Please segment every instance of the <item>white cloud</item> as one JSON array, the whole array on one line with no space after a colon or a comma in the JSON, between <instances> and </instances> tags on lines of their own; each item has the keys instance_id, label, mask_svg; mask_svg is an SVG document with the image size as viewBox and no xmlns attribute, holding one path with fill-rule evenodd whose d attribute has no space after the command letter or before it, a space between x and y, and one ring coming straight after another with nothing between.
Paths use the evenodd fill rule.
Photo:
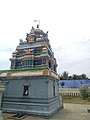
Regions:
<instances>
[{"instance_id":1,"label":"white cloud","mask_svg":"<svg viewBox=\"0 0 90 120\"><path fill-rule=\"evenodd\" d=\"M65 46L60 48L54 49L54 50L56 54L55 54L58 61L57 60L59 67L58 65L58 70L59 72L68 71L72 74L76 73L79 74L86 73L90 78L90 71L89 73L90 65L90 51L89 53L90 49L89 44L90 44L90 40L86 40L88 41L86 42L75 43L69 46L69 45L65 47Z\"/></svg>"}]
</instances>

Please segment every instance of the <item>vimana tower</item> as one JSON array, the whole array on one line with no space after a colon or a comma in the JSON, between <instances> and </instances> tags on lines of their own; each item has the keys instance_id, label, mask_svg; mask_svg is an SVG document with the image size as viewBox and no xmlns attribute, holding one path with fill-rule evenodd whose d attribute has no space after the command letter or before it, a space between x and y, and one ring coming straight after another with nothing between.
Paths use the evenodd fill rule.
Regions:
<instances>
[{"instance_id":1,"label":"vimana tower","mask_svg":"<svg viewBox=\"0 0 90 120\"><path fill-rule=\"evenodd\" d=\"M35 28L33 26L29 34L28 32L24 41L20 39L20 42L16 49L12 54L12 58L10 58L11 64L11 69L9 70L5 70L0 72L0 80L2 80L4 84L5 88L5 91L3 95L2 104L2 111L7 112L13 112L17 113L19 112L23 112L27 114L39 115L46 116L50 116L63 107L61 96L59 96L59 77L57 73L57 63L55 57L54 59L54 54L52 51L51 46L49 42L48 36L48 32L43 32L39 27L39 25Z\"/></svg>"}]
</instances>

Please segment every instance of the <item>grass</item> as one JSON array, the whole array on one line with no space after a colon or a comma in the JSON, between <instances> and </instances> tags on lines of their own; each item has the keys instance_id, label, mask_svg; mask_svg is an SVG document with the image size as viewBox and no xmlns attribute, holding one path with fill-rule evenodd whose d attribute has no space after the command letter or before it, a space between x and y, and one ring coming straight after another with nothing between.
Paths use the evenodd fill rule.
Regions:
<instances>
[{"instance_id":1,"label":"grass","mask_svg":"<svg viewBox=\"0 0 90 120\"><path fill-rule=\"evenodd\" d=\"M90 100L84 100L80 97L68 96L63 96L63 102L66 103L81 104L89 104L90 106Z\"/></svg>"}]
</instances>

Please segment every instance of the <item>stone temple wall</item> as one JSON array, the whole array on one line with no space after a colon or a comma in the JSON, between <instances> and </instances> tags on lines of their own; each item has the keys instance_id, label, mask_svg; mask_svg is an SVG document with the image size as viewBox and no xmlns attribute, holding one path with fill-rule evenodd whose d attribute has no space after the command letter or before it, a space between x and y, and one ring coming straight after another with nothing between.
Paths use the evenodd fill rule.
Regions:
<instances>
[{"instance_id":1,"label":"stone temple wall","mask_svg":"<svg viewBox=\"0 0 90 120\"><path fill-rule=\"evenodd\" d=\"M2 108L3 111L6 112L18 112L22 111L27 114L40 115L46 116L50 116L58 110L62 108L63 104L61 98L59 98L59 91L58 87L59 87L57 76L56 78L50 75L38 76L25 76L21 75L23 76L10 76L6 77L4 76L1 78L3 82L6 89L3 97ZM3 73L2 75L4 75ZM27 73L28 75L28 72Z\"/></svg>"}]
</instances>

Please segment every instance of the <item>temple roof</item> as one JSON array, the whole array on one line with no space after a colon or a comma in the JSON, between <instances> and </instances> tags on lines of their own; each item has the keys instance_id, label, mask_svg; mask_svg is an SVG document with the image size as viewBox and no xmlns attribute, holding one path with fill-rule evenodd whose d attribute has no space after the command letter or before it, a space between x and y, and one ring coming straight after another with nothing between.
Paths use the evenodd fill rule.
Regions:
<instances>
[{"instance_id":1,"label":"temple roof","mask_svg":"<svg viewBox=\"0 0 90 120\"><path fill-rule=\"evenodd\" d=\"M34 29L33 26L31 30L29 34L28 32L26 38L27 42L31 42L40 40L43 39L41 40L48 39L48 32L46 32L46 33L41 30L38 28Z\"/></svg>"},{"instance_id":2,"label":"temple roof","mask_svg":"<svg viewBox=\"0 0 90 120\"><path fill-rule=\"evenodd\" d=\"M39 34L46 35L46 33L45 33L41 30L40 29L36 29L32 28L30 34L34 34L32 33Z\"/></svg>"},{"instance_id":3,"label":"temple roof","mask_svg":"<svg viewBox=\"0 0 90 120\"><path fill-rule=\"evenodd\" d=\"M49 42L48 35L48 30L46 33L37 26L37 28L32 27L30 32L28 34L27 32L26 39L23 41L21 38L20 41L19 45L16 48L16 52L15 50L12 54L12 58L10 58L11 64L11 69L18 69L33 68L37 68L41 67L41 68L46 66L47 68L47 66L55 72L56 72L57 63L56 62L56 58L55 60L54 56L51 46Z\"/></svg>"}]
</instances>

